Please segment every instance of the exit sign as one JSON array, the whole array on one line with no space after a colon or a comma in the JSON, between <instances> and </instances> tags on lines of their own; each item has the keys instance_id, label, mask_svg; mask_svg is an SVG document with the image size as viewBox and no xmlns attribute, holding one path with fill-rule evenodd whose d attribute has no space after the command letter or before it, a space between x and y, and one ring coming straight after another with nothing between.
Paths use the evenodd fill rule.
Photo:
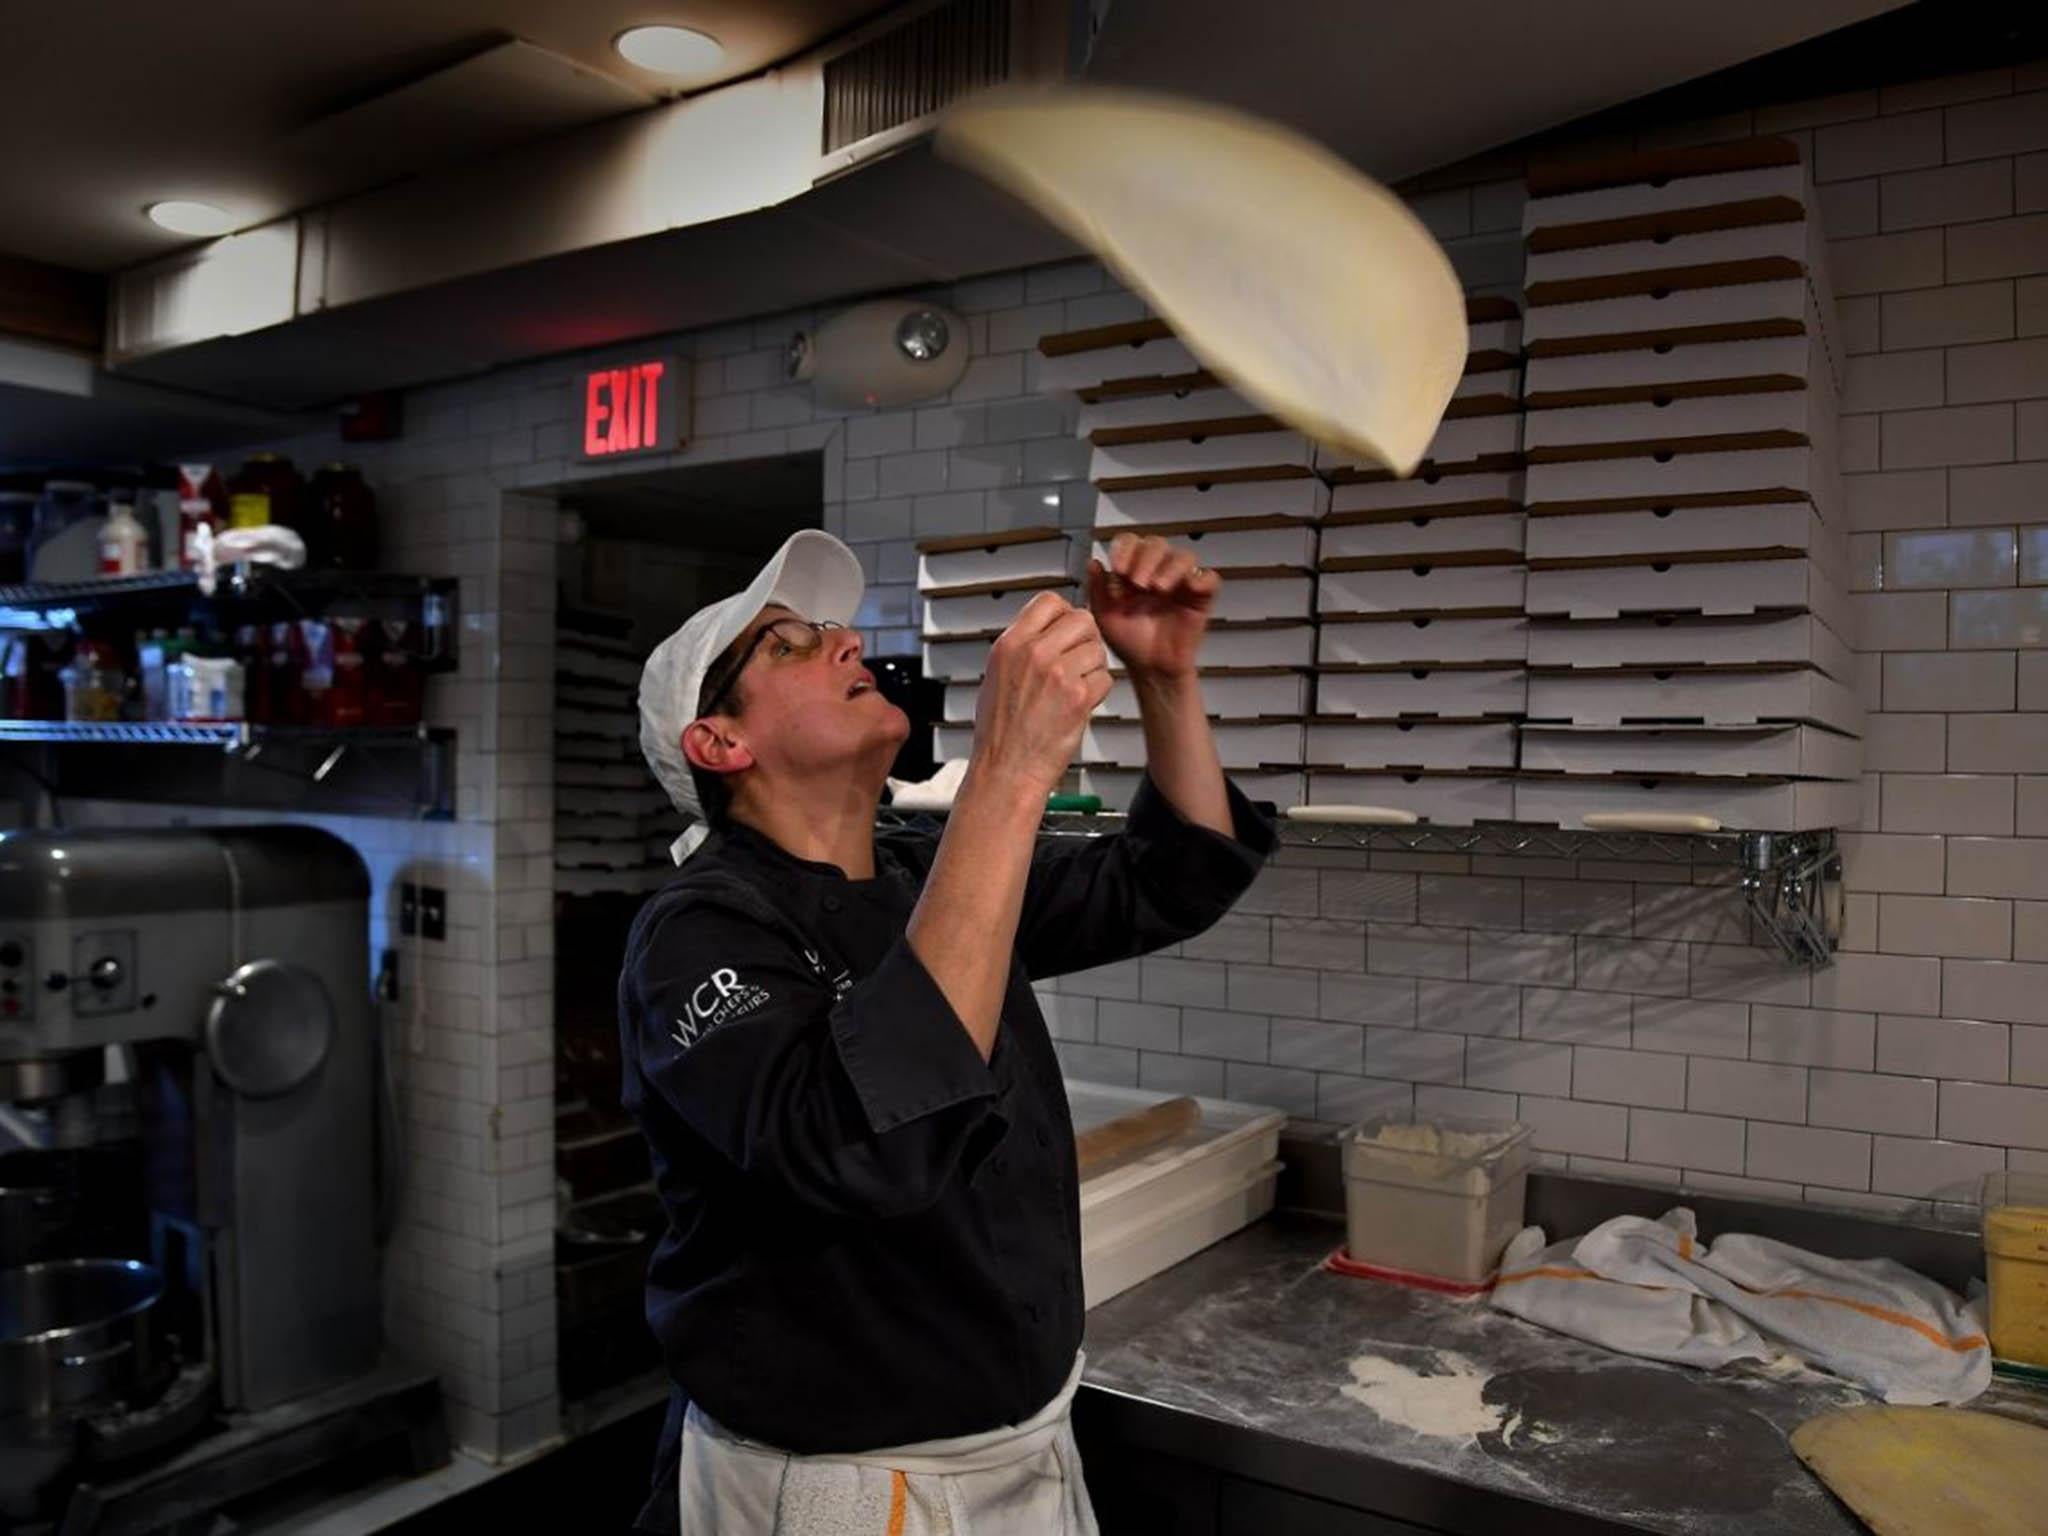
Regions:
<instances>
[{"instance_id":1,"label":"exit sign","mask_svg":"<svg viewBox=\"0 0 2048 1536\"><path fill-rule=\"evenodd\" d=\"M580 458L588 463L674 450L685 443L689 394L685 364L675 357L660 357L595 369L577 376L575 391L575 420L581 424Z\"/></svg>"}]
</instances>

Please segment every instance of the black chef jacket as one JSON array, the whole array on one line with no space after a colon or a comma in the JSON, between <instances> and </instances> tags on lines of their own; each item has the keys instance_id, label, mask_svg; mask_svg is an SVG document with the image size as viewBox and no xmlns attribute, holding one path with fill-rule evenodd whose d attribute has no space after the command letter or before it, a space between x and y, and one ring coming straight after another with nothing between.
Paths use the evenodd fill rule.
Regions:
<instances>
[{"instance_id":1,"label":"black chef jacket","mask_svg":"<svg viewBox=\"0 0 2048 1536\"><path fill-rule=\"evenodd\" d=\"M714 833L640 913L629 940L620 988L624 1102L644 1128L669 1225L649 1266L647 1314L678 1389L728 1430L797 1453L853 1452L985 1431L1029 1418L1062 1387L1081 1341L1083 1309L1075 1148L1058 1062L1029 981L1123 960L1203 931L1244 891L1275 841L1269 824L1231 787L1234 840L1185 821L1146 778L1118 836L1041 840L1032 859L996 1047L987 1064L906 939L906 927L938 846L932 834L889 831L877 836L874 879L849 880L834 866L799 859L744 825Z\"/></svg>"}]
</instances>

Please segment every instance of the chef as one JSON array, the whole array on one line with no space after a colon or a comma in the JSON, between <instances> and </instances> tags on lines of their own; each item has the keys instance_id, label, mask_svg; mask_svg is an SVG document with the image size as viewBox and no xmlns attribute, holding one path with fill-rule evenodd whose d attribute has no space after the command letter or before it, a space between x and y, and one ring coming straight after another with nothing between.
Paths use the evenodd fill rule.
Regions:
<instances>
[{"instance_id":1,"label":"chef","mask_svg":"<svg viewBox=\"0 0 2048 1536\"><path fill-rule=\"evenodd\" d=\"M793 536L745 591L700 610L651 653L641 680L642 747L655 775L695 825L676 844L681 873L644 907L631 932L620 987L624 1101L644 1129L668 1223L650 1266L646 1309L676 1388L657 1486L642 1526L673 1532L672 1496L687 1536L952 1531L962 1536L1070 1536L1096 1529L1067 1418L1081 1375L1082 1298L1075 1148L1059 1067L1030 982L1139 955L1204 931L1242 894L1273 845L1271 828L1222 774L1195 667L1219 578L1158 538L1120 537L1089 573L1089 609L1040 592L993 645L978 702L972 757L941 836L875 830L875 813L908 718L877 691L853 628L864 580L853 552L823 532ZM1121 659L1141 712L1149 769L1119 834L1040 841L1040 816L1110 685L1109 652Z\"/></svg>"}]
</instances>

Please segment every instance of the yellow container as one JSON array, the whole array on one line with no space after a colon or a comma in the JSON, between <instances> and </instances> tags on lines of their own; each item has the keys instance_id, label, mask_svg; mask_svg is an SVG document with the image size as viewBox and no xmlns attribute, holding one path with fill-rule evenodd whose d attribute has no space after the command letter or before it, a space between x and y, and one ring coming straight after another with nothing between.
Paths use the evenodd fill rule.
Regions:
<instances>
[{"instance_id":1,"label":"yellow container","mask_svg":"<svg viewBox=\"0 0 2048 1536\"><path fill-rule=\"evenodd\" d=\"M2001 1359L2048 1367L2048 1175L2000 1173L1986 1175L1983 1191L1983 1232L1989 1292L1989 1330L1994 1354Z\"/></svg>"}]
</instances>

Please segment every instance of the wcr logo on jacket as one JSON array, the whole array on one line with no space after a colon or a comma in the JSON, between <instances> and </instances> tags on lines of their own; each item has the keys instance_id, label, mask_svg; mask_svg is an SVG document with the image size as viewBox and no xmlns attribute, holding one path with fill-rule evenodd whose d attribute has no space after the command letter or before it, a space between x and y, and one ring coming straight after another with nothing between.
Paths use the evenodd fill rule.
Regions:
<instances>
[{"instance_id":1,"label":"wcr logo on jacket","mask_svg":"<svg viewBox=\"0 0 2048 1536\"><path fill-rule=\"evenodd\" d=\"M735 970L721 967L713 970L708 979L691 990L684 999L684 1016L676 1018L672 1036L682 1048L688 1049L711 1030L757 1010L771 1001L767 989L741 981Z\"/></svg>"}]
</instances>

